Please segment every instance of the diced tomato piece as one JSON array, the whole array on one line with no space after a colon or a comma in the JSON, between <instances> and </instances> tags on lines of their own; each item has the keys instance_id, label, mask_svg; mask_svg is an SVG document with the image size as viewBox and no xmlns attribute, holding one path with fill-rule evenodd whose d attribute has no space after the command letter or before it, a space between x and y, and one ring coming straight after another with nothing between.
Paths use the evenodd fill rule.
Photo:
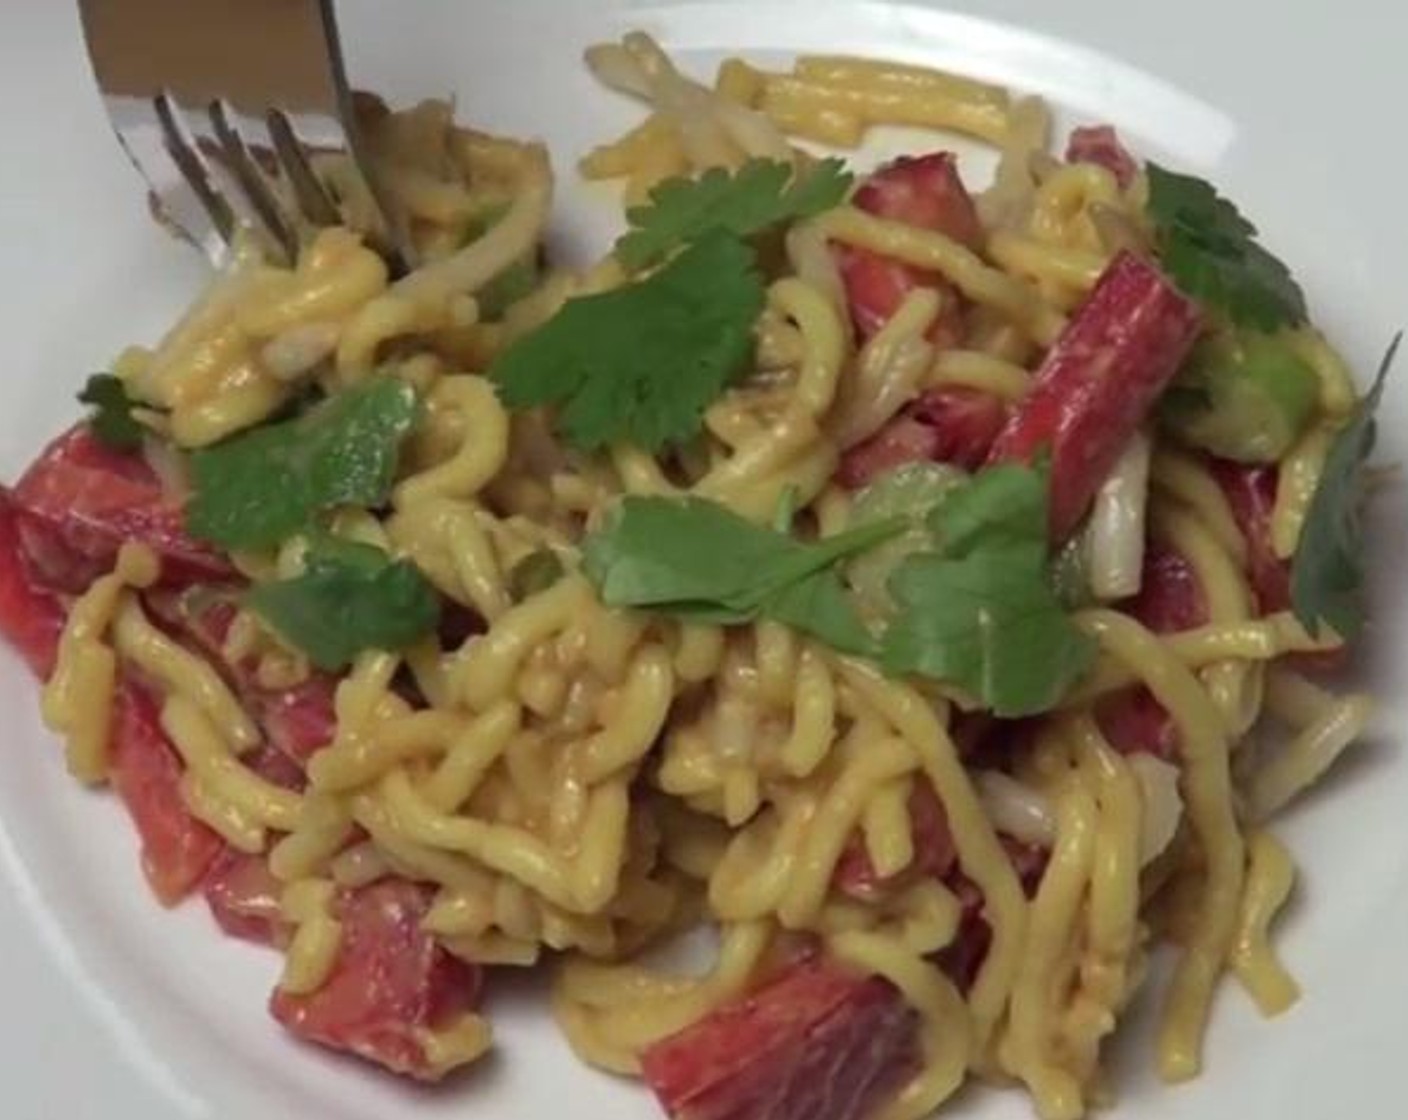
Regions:
<instances>
[{"instance_id":1,"label":"diced tomato piece","mask_svg":"<svg viewBox=\"0 0 1408 1120\"><path fill-rule=\"evenodd\" d=\"M430 1060L423 1032L447 1029L477 1006L482 986L482 969L448 953L420 925L432 901L430 888L397 878L339 894L335 910L344 933L329 981L312 994L292 995L276 989L271 1001L271 1014L297 1037L355 1056L416 1079L433 1080L447 1072Z\"/></svg>"},{"instance_id":2,"label":"diced tomato piece","mask_svg":"<svg viewBox=\"0 0 1408 1120\"><path fill-rule=\"evenodd\" d=\"M273 875L264 856L246 854L228 848L215 862L203 881L203 893L212 915L225 933L231 936L267 945L279 945L285 940L286 930L281 911L280 902L283 886Z\"/></svg>"},{"instance_id":3,"label":"diced tomato piece","mask_svg":"<svg viewBox=\"0 0 1408 1120\"><path fill-rule=\"evenodd\" d=\"M928 461L946 463L970 470L982 465L1008 416L1004 402L991 394L961 386L944 386L926 391L869 439L849 449L843 456L836 476L841 485L857 490L884 474L907 463Z\"/></svg>"},{"instance_id":4,"label":"diced tomato piece","mask_svg":"<svg viewBox=\"0 0 1408 1120\"><path fill-rule=\"evenodd\" d=\"M702 1020L647 1049L641 1062L645 1079L673 1120L862 1120L898 1088L917 1066L917 1019L896 990L882 979L862 977L821 958L800 964L748 996L716 1010Z\"/></svg>"},{"instance_id":5,"label":"diced tomato piece","mask_svg":"<svg viewBox=\"0 0 1408 1120\"><path fill-rule=\"evenodd\" d=\"M1184 556L1158 540L1151 540L1146 547L1139 594L1123 604L1122 609L1154 632L1164 634L1188 630L1208 623L1209 617L1206 595L1192 566ZM1144 686L1136 686L1100 699L1094 713L1104 736L1115 749L1126 754L1145 752L1172 763L1178 761L1178 732L1169 713Z\"/></svg>"},{"instance_id":6,"label":"diced tomato piece","mask_svg":"<svg viewBox=\"0 0 1408 1120\"><path fill-rule=\"evenodd\" d=\"M1065 158L1068 163L1087 163L1103 167L1111 172L1122 189L1128 187L1138 174L1138 163L1120 140L1114 128L1109 125L1079 127L1070 134Z\"/></svg>"},{"instance_id":7,"label":"diced tomato piece","mask_svg":"<svg viewBox=\"0 0 1408 1120\"><path fill-rule=\"evenodd\" d=\"M164 493L157 475L140 456L119 453L103 447L83 424L74 428L50 445L15 486L14 499L20 513L20 534L32 572L41 583L59 590L78 594L112 566L121 544L136 540L150 545L163 559L163 581L177 584L202 579L223 579L234 575L227 559L188 536L180 503Z\"/></svg>"},{"instance_id":8,"label":"diced tomato piece","mask_svg":"<svg viewBox=\"0 0 1408 1120\"><path fill-rule=\"evenodd\" d=\"M224 847L222 839L188 812L179 789L183 765L160 724L158 705L142 687L124 680L116 692L111 736L109 778L135 824L141 842L143 870L156 896L164 905L173 905L188 895L200 882Z\"/></svg>"},{"instance_id":9,"label":"diced tomato piece","mask_svg":"<svg viewBox=\"0 0 1408 1120\"><path fill-rule=\"evenodd\" d=\"M7 491L0 487L0 634L20 653L37 677L46 680L52 673L67 613L63 602L51 592L36 585L30 575L22 552L17 513Z\"/></svg>"},{"instance_id":10,"label":"diced tomato piece","mask_svg":"<svg viewBox=\"0 0 1408 1120\"><path fill-rule=\"evenodd\" d=\"M930 782L921 775L914 780L908 804L915 857L910 865L894 876L882 878L876 873L862 836L858 833L851 837L836 866L832 883L840 892L862 900L874 898L877 894L927 878L944 878L953 867L956 859L956 848L945 810Z\"/></svg>"},{"instance_id":11,"label":"diced tomato piece","mask_svg":"<svg viewBox=\"0 0 1408 1120\"><path fill-rule=\"evenodd\" d=\"M983 230L972 199L961 181L953 154L944 152L918 157L902 157L876 170L855 193L854 205L870 213L922 229L940 232L976 251L983 245ZM944 309L929 332L930 341L942 349L956 344L962 335L962 306L955 289L940 275L904 264L863 249L842 246L836 253L856 330L865 339L879 331L916 287L934 288L944 294Z\"/></svg>"},{"instance_id":12,"label":"diced tomato piece","mask_svg":"<svg viewBox=\"0 0 1408 1120\"><path fill-rule=\"evenodd\" d=\"M1202 313L1153 264L1125 251L1108 266L1093 291L1043 360L1027 396L1022 400L992 448L990 463L1031 462L1048 453L1051 459L1050 527L1054 540L1064 540L1080 521L1101 484L1196 340Z\"/></svg>"}]
</instances>

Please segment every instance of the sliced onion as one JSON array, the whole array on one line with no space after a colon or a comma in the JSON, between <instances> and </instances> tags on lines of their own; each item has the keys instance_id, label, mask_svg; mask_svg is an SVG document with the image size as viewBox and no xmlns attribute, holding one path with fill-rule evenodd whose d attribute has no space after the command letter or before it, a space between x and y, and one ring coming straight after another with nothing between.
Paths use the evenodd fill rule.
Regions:
<instances>
[{"instance_id":1,"label":"sliced onion","mask_svg":"<svg viewBox=\"0 0 1408 1120\"><path fill-rule=\"evenodd\" d=\"M1184 812L1184 805L1179 786L1180 771L1177 767L1144 751L1129 756L1128 763L1139 785L1143 810L1142 814L1140 843L1141 867L1149 864L1166 850L1179 830Z\"/></svg>"},{"instance_id":2,"label":"sliced onion","mask_svg":"<svg viewBox=\"0 0 1408 1120\"><path fill-rule=\"evenodd\" d=\"M975 772L974 782L983 805L995 829L1022 843L1050 848L1055 843L1056 825L1054 810L1044 795L1003 772L990 770Z\"/></svg>"},{"instance_id":3,"label":"sliced onion","mask_svg":"<svg viewBox=\"0 0 1408 1120\"><path fill-rule=\"evenodd\" d=\"M1086 545L1091 589L1098 599L1106 601L1121 599L1136 594L1140 587L1144 553L1148 486L1152 441L1141 431L1134 436L1097 494L1086 531Z\"/></svg>"}]
</instances>

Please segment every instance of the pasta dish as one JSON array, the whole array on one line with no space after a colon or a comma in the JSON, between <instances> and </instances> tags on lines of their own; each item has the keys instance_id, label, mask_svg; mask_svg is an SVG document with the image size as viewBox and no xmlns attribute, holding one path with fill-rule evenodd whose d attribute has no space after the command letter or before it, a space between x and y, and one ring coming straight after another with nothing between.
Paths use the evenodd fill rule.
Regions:
<instances>
[{"instance_id":1,"label":"pasta dish","mask_svg":"<svg viewBox=\"0 0 1408 1120\"><path fill-rule=\"evenodd\" d=\"M42 713L79 782L111 786L133 819L150 888L166 906L199 895L223 930L283 953L270 1012L293 1036L432 1082L488 1054L495 980L514 968L551 970L553 1014L581 1060L644 1081L676 1120L913 1120L933 1113L970 1078L1023 1087L1044 1120L1074 1119L1111 1100L1100 1051L1142 985L1161 985L1157 1065L1172 1083L1197 1075L1214 991L1234 982L1270 1017L1299 997L1270 937L1296 876L1275 818L1366 730L1370 699L1333 684L1361 625L1359 510L1382 376L1365 392L1310 318L1301 288L1234 205L1200 177L1139 159L1103 124L1058 135L1043 101L935 70L853 57L802 56L784 73L730 58L706 84L682 73L641 33L586 51L599 81L645 107L639 126L581 159L583 176L622 184L626 232L585 268L547 252L555 178L543 146L459 126L448 103L359 104L377 182L416 248L409 272L393 274L362 182L342 157L318 165L342 224L306 231L296 261L247 234L220 275L155 348L130 347L81 389L88 414L0 495L0 630L42 680ZM854 149L891 124L928 145L865 172ZM993 148L998 170L980 191L944 144L955 135ZM713 935L712 959L696 972L666 966L657 951L700 929ZM1165 982L1148 964L1161 944L1175 964Z\"/></svg>"}]
</instances>

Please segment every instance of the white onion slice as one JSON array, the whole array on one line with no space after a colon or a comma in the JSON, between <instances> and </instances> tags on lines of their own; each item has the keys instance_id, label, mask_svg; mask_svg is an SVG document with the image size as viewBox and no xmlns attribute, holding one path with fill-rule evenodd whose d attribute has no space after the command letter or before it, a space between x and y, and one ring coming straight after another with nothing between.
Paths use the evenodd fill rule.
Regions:
<instances>
[{"instance_id":1,"label":"white onion slice","mask_svg":"<svg viewBox=\"0 0 1408 1120\"><path fill-rule=\"evenodd\" d=\"M1181 824L1184 812L1184 805L1179 786L1180 770L1176 767L1144 751L1129 756L1127 761L1139 785L1143 810L1141 817L1141 866L1146 866L1164 852L1172 841Z\"/></svg>"},{"instance_id":2,"label":"white onion slice","mask_svg":"<svg viewBox=\"0 0 1408 1120\"><path fill-rule=\"evenodd\" d=\"M1141 431L1133 437L1097 494L1086 531L1086 551L1091 590L1101 601L1112 601L1136 594L1140 587L1145 541L1145 529L1152 440Z\"/></svg>"},{"instance_id":3,"label":"white onion slice","mask_svg":"<svg viewBox=\"0 0 1408 1120\"><path fill-rule=\"evenodd\" d=\"M975 772L973 779L978 794L995 829L1023 843L1050 848L1055 842L1056 824L1054 811L1044 795L1001 771L987 770Z\"/></svg>"}]
</instances>

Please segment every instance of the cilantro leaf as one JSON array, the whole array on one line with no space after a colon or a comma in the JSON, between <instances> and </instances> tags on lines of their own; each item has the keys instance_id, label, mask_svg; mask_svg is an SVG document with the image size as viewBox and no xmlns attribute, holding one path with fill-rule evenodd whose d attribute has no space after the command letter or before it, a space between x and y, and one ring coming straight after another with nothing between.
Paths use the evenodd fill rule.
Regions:
<instances>
[{"instance_id":1,"label":"cilantro leaf","mask_svg":"<svg viewBox=\"0 0 1408 1120\"><path fill-rule=\"evenodd\" d=\"M1293 612L1311 634L1317 637L1322 623L1327 624L1346 641L1356 635L1363 621L1358 597L1363 577L1360 514L1362 499L1362 468L1375 445L1376 427L1374 415L1403 335L1397 334L1382 359L1372 387L1331 446L1307 514L1291 567L1291 596Z\"/></svg>"},{"instance_id":2,"label":"cilantro leaf","mask_svg":"<svg viewBox=\"0 0 1408 1120\"><path fill-rule=\"evenodd\" d=\"M670 178L652 190L649 204L629 209L626 217L633 228L617 240L614 252L627 267L635 271L657 262L678 246L694 241L710 231L725 230L745 238L782 222L812 216L840 204L853 182L842 161L834 158L819 162L804 172L795 172L790 163L753 158L735 171L715 167L696 179L682 177Z\"/></svg>"},{"instance_id":3,"label":"cilantro leaf","mask_svg":"<svg viewBox=\"0 0 1408 1120\"><path fill-rule=\"evenodd\" d=\"M1203 179L1171 172L1150 161L1146 166L1149 184L1148 213L1154 224L1159 256L1165 268L1187 294L1226 314L1237 325L1266 331L1303 322L1308 315L1304 295L1285 264L1256 241L1256 227Z\"/></svg>"},{"instance_id":4,"label":"cilantro leaf","mask_svg":"<svg viewBox=\"0 0 1408 1120\"><path fill-rule=\"evenodd\" d=\"M193 536L228 549L273 547L311 524L319 513L340 505L375 506L385 501L396 471L401 443L417 417L418 405L413 389L391 378L378 378L332 397L297 418L257 428L192 456L192 494L186 510L186 524Z\"/></svg>"},{"instance_id":5,"label":"cilantro leaf","mask_svg":"<svg viewBox=\"0 0 1408 1120\"><path fill-rule=\"evenodd\" d=\"M889 672L921 674L943 680L966 690L1001 717L1031 716L1050 709L1093 661L1095 644L1073 626L1048 582L1046 527L1047 484L1044 472L1020 464L987 469L944 499L930 517L937 550L907 557L890 580L890 592L898 608L882 640L881 662Z\"/></svg>"},{"instance_id":6,"label":"cilantro leaf","mask_svg":"<svg viewBox=\"0 0 1408 1120\"><path fill-rule=\"evenodd\" d=\"M88 380L76 399L92 408L88 420L89 428L100 443L115 451L133 451L141 447L146 430L133 416L133 411L139 404L128 395L124 381L110 374L93 374Z\"/></svg>"},{"instance_id":7,"label":"cilantro leaf","mask_svg":"<svg viewBox=\"0 0 1408 1120\"><path fill-rule=\"evenodd\" d=\"M650 278L613 291L571 300L548 323L514 343L496 359L489 371L506 406L517 410L552 404L559 407L558 424L568 443L589 451L623 439L650 451L686 441L700 428L702 412L745 367L753 348L752 327L764 303L764 289L749 248L728 232L711 232Z\"/></svg>"},{"instance_id":8,"label":"cilantro leaf","mask_svg":"<svg viewBox=\"0 0 1408 1120\"><path fill-rule=\"evenodd\" d=\"M439 621L439 599L425 577L408 561L393 561L375 546L322 537L309 548L304 574L291 579L258 585L245 594L245 605L272 626L284 639L305 653L316 667L330 672L344 669L365 649L400 651L434 630Z\"/></svg>"},{"instance_id":9,"label":"cilantro leaf","mask_svg":"<svg viewBox=\"0 0 1408 1120\"><path fill-rule=\"evenodd\" d=\"M835 569L841 559L870 547L904 528L899 521L876 524L811 543L751 523L718 504L698 498L675 499L627 497L601 530L588 537L583 548L583 568L608 606L647 608L701 622L736 624L767 616L811 634L847 653L873 652L873 640L857 617Z\"/></svg>"}]
</instances>

